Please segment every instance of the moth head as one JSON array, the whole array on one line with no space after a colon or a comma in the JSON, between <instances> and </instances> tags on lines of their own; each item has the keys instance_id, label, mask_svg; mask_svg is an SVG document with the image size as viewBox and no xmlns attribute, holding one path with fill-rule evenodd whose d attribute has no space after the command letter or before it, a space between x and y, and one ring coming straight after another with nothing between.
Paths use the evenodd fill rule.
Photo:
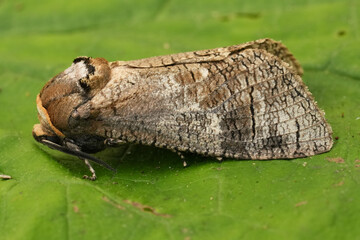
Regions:
<instances>
[{"instance_id":1,"label":"moth head","mask_svg":"<svg viewBox=\"0 0 360 240\"><path fill-rule=\"evenodd\" d=\"M69 129L69 119L71 114L76 108L89 100L96 94L106 85L110 78L110 69L109 64L104 58L77 57L73 62L71 66L51 79L43 88L37 98L36 102L40 124L36 124L33 129L33 137L37 140L46 136L53 138L64 138Z\"/></svg>"},{"instance_id":2,"label":"moth head","mask_svg":"<svg viewBox=\"0 0 360 240\"><path fill-rule=\"evenodd\" d=\"M64 134L52 124L51 120L46 110L42 105L40 95L40 93L37 97L37 105L39 116L40 124L36 124L34 125L32 133L35 140L53 149L72 155L76 156L82 159L86 159L94 162L106 168L115 172L117 171L106 163L97 158L82 151L81 152L81 147L76 145L71 139L66 139Z\"/></svg>"}]
</instances>

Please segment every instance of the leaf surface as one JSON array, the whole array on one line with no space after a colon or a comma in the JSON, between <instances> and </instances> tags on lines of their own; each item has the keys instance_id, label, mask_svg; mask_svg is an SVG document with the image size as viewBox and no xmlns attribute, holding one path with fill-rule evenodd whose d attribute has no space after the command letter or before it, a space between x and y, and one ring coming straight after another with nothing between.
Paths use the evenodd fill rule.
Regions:
<instances>
[{"instance_id":1,"label":"leaf surface","mask_svg":"<svg viewBox=\"0 0 360 240\"><path fill-rule=\"evenodd\" d=\"M206 0L96 1L13 1L0 1L0 158L0 174L12 175L13 180L0 180L0 239L264 239L358 239L360 234L359 202L360 164L360 87L359 2L354 0L272 1L255 0L246 2ZM132 59L232 45L265 37L281 40L300 61L305 71L303 78L332 127L336 138L333 149L328 153L312 157L292 160L254 161L237 161L229 159L219 163L215 159L189 154L186 159L190 166L184 169L181 160L176 154L166 150L136 145L107 150L96 155L118 169L116 174L94 165L99 179L93 183L80 178L88 173L85 165L77 159L39 145L31 137L32 126L38 122L35 101L36 96L47 80L70 65L75 56L105 57L108 61ZM343 163L333 160L343 158Z\"/></svg>"}]
</instances>

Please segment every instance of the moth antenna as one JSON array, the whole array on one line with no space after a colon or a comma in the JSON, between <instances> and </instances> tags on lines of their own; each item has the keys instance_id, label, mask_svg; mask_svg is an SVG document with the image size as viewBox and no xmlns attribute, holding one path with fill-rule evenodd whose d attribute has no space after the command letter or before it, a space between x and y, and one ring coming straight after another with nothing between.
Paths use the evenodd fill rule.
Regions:
<instances>
[{"instance_id":1,"label":"moth antenna","mask_svg":"<svg viewBox=\"0 0 360 240\"><path fill-rule=\"evenodd\" d=\"M74 156L78 157L82 159L86 159L96 163L101 166L116 173L116 170L110 166L110 165L103 161L89 154L76 150L65 147L50 141L45 139L44 139L40 142L52 149L60 151Z\"/></svg>"}]
</instances>

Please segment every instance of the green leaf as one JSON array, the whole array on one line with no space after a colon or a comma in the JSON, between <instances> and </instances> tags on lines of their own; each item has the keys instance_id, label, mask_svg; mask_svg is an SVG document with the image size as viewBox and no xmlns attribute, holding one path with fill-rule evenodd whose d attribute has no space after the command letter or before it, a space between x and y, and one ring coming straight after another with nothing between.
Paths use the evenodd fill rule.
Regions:
<instances>
[{"instance_id":1,"label":"green leaf","mask_svg":"<svg viewBox=\"0 0 360 240\"><path fill-rule=\"evenodd\" d=\"M254 239L358 239L360 234L360 197L358 193L360 180L360 85L359 2L355 0L271 1L256 0L244 2L207 0L93 1L44 1L3 0L0 4L0 174L12 175L12 180L0 180L0 239ZM181 160L176 154L166 150L136 145L106 150L96 155L118 169L117 175L96 165L98 181L92 182L80 178L88 171L85 165L76 158L49 149L36 143L31 136L32 126L38 122L35 100L37 94L48 79L68 67L75 57L84 55L105 58L110 61L136 59L152 56L232 45L265 37L283 41L300 61L305 71L303 79L324 111L337 139L332 150L325 154L303 159L264 161L236 161L231 159L218 163L215 159L192 155L186 156L190 167L183 169ZM336 158L344 159L344 163L337 163Z\"/></svg>"}]
</instances>

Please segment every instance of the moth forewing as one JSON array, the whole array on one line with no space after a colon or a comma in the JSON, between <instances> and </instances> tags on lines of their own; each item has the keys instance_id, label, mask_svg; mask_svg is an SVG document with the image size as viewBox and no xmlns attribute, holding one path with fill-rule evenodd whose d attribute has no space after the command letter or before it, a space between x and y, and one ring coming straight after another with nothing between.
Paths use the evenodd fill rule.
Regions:
<instances>
[{"instance_id":1,"label":"moth forewing","mask_svg":"<svg viewBox=\"0 0 360 240\"><path fill-rule=\"evenodd\" d=\"M130 61L121 61L108 63L105 59L77 58L71 67L51 80L43 89L39 96L42 106L39 115L40 123L47 132L60 138L59 144L66 148L66 143L60 139L69 139L78 152L96 152L116 142L133 142L167 148L178 151L188 151L220 158L224 157L242 159L267 159L304 157L328 151L332 148L331 128L301 78L303 70L298 62L283 44L269 39L262 39L253 42L222 48L177 54Z\"/></svg>"}]
</instances>

